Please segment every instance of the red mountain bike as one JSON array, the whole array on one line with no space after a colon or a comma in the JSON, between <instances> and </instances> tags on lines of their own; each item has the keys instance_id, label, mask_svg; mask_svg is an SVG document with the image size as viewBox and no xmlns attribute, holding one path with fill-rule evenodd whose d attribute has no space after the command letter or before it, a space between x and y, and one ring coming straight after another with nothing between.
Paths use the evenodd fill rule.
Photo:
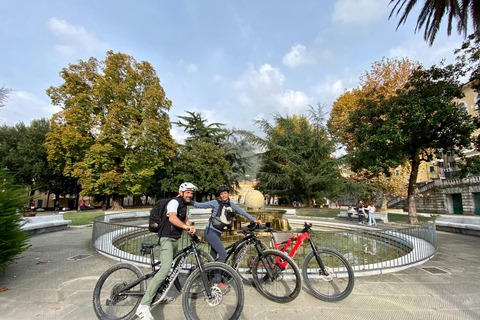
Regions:
<instances>
[{"instance_id":1,"label":"red mountain bike","mask_svg":"<svg viewBox=\"0 0 480 320\"><path fill-rule=\"evenodd\" d=\"M276 232L271 232L272 241L275 249L287 253L292 259L304 240L308 240L310 244L312 251L305 257L302 268L302 273L304 281L315 297L328 302L333 302L343 300L352 292L354 285L354 272L350 264L344 256L335 250L324 248L318 248L310 236L312 224L305 222L302 234L295 237L292 233ZM276 261L284 269L289 262ZM297 241L290 253L286 252L294 241Z\"/></svg>"}]
</instances>

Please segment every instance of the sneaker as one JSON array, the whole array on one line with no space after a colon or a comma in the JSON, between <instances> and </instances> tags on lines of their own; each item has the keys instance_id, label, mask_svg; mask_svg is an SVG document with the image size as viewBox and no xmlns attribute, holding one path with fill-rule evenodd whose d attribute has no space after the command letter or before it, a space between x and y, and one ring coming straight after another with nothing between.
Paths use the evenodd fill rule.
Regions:
<instances>
[{"instance_id":1,"label":"sneaker","mask_svg":"<svg viewBox=\"0 0 480 320\"><path fill-rule=\"evenodd\" d=\"M139 306L136 311L136 315L142 320L154 320L154 319L150 311L150 307L145 305L139 305Z\"/></svg>"},{"instance_id":2,"label":"sneaker","mask_svg":"<svg viewBox=\"0 0 480 320\"><path fill-rule=\"evenodd\" d=\"M227 294L231 289L231 286L223 283L220 283L215 285L221 289L223 295Z\"/></svg>"}]
</instances>

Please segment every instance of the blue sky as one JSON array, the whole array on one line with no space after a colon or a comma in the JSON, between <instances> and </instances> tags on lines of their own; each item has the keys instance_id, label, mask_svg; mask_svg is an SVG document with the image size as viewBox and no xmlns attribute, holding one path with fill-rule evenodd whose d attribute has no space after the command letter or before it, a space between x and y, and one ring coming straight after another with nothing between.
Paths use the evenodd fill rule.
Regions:
<instances>
[{"instance_id":1,"label":"blue sky","mask_svg":"<svg viewBox=\"0 0 480 320\"><path fill-rule=\"evenodd\" d=\"M141 0L137 1L111 0L31 1L2 1L0 8L0 24L2 32L2 48L0 52L0 85L14 90L7 104L0 112L0 124L13 125L21 121L28 125L31 120L50 116L61 109L51 105L44 91L50 86L57 86L62 83L58 73L69 64L92 57L103 60L108 50L129 54L139 61L148 61L153 65L169 98L173 104L169 114L172 121L178 121L177 115L185 115L185 110L199 112L211 122L220 122L236 128L255 130L253 120L262 118L269 119L274 111L283 115L304 114L310 105L323 104L327 113L331 110L332 104L344 91L358 86L360 75L383 57L404 57L421 62L427 67L444 59L453 63L453 50L459 47L463 38L455 33L447 37L444 25L433 46L429 47L423 40L422 32L414 34L418 8L411 14L406 24L396 30L398 18L388 20L390 0L325 0L285 1L281 0L231 1L190 0L180 1ZM186 137L180 129L172 128L172 134L180 142Z\"/></svg>"}]
</instances>

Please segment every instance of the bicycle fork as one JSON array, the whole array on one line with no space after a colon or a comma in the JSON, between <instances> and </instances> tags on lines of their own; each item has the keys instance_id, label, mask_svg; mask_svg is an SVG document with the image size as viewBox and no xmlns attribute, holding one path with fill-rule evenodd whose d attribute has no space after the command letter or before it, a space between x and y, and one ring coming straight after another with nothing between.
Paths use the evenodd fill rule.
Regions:
<instances>
[{"instance_id":1,"label":"bicycle fork","mask_svg":"<svg viewBox=\"0 0 480 320\"><path fill-rule=\"evenodd\" d=\"M322 260L321 259L316 246L313 244L311 239L309 237L310 244L312 248L315 255L316 260L320 268L321 272L323 275L327 276L329 275L328 271L325 267Z\"/></svg>"},{"instance_id":2,"label":"bicycle fork","mask_svg":"<svg viewBox=\"0 0 480 320\"><path fill-rule=\"evenodd\" d=\"M207 295L207 299L210 300L212 300L212 295L210 282L205 271L203 263L200 259L200 257L195 249L194 253L196 258L200 273L203 285L204 285L205 291Z\"/></svg>"},{"instance_id":3,"label":"bicycle fork","mask_svg":"<svg viewBox=\"0 0 480 320\"><path fill-rule=\"evenodd\" d=\"M260 249L261 246L256 243L258 242L254 242L255 247L259 258L261 262L265 267L268 279L271 281L275 280L274 279L274 277L272 269L274 266L275 262L271 258L267 257L265 258L263 255L263 251L261 250ZM267 261L270 260L272 261Z\"/></svg>"}]
</instances>

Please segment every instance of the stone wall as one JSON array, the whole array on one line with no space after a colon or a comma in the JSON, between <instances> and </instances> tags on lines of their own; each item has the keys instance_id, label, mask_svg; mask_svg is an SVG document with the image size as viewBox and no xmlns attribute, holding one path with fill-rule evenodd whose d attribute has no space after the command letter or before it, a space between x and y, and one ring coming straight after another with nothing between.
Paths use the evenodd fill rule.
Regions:
<instances>
[{"instance_id":1,"label":"stone wall","mask_svg":"<svg viewBox=\"0 0 480 320\"><path fill-rule=\"evenodd\" d=\"M417 195L415 199L416 203L417 212L420 212L436 214L453 214L453 205L452 194L461 194L462 198L463 215L475 215L475 193L480 193L480 177L470 177L462 179L458 178L446 179L437 179L432 182L417 189ZM402 199L400 202L392 203L392 208L400 208L408 212L408 203L406 199Z\"/></svg>"}]
</instances>

